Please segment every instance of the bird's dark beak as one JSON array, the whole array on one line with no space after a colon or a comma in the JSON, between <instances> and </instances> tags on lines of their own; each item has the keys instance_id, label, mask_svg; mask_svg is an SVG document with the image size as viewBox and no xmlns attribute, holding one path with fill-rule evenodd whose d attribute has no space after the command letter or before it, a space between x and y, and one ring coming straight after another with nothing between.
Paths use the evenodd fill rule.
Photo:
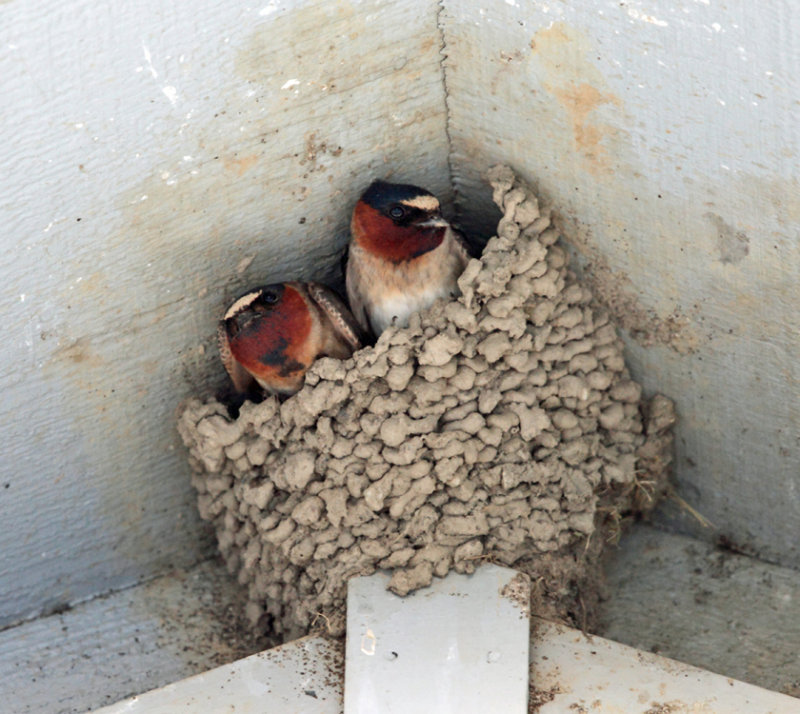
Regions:
<instances>
[{"instance_id":1,"label":"bird's dark beak","mask_svg":"<svg viewBox=\"0 0 800 714\"><path fill-rule=\"evenodd\" d=\"M432 215L425 220L417 224L418 227L423 228L443 228L448 226L450 224L440 215Z\"/></svg>"}]
</instances>

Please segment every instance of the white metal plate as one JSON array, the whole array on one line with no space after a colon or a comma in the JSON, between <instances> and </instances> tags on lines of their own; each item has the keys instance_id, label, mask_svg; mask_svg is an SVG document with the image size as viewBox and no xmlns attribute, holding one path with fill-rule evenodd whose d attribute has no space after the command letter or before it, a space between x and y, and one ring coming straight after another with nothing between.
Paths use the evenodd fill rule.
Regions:
<instances>
[{"instance_id":1,"label":"white metal plate","mask_svg":"<svg viewBox=\"0 0 800 714\"><path fill-rule=\"evenodd\" d=\"M463 714L522 714L527 711L529 630L528 619L529 583L527 577L512 570L486 564L470 576L452 573L443 579L436 579L430 587L401 598L386 590L389 576L382 573L354 579L349 582L345 683L345 714L417 714L424 712Z\"/></svg>"}]
</instances>

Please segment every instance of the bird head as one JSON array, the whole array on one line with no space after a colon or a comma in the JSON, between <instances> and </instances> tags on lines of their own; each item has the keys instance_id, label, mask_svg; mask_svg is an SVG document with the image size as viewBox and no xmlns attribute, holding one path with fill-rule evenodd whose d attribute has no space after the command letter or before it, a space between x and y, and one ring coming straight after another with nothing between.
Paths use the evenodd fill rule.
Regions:
<instances>
[{"instance_id":1,"label":"bird head","mask_svg":"<svg viewBox=\"0 0 800 714\"><path fill-rule=\"evenodd\" d=\"M305 299L295 283L279 283L261 287L238 298L227 311L222 322L229 342L231 354L244 368L255 376L259 376L266 370L276 371L283 376L302 368L296 358L303 343L307 338L311 329L312 319Z\"/></svg>"},{"instance_id":2,"label":"bird head","mask_svg":"<svg viewBox=\"0 0 800 714\"><path fill-rule=\"evenodd\" d=\"M427 190L414 185L398 184L377 180L370 185L358 201L354 210L351 225L352 238L367 250L394 262L411 260L426 253L439 245L449 224L442 216L438 199Z\"/></svg>"}]
</instances>

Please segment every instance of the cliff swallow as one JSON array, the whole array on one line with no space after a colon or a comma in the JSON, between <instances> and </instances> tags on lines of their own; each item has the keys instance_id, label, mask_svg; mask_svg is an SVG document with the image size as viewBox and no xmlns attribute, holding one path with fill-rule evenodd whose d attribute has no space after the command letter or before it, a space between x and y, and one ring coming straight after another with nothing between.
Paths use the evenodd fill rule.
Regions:
<instances>
[{"instance_id":1,"label":"cliff swallow","mask_svg":"<svg viewBox=\"0 0 800 714\"><path fill-rule=\"evenodd\" d=\"M292 395L302 387L307 369L319 357L324 356L345 359L361 346L360 330L352 315L338 297L328 287L315 283L284 282L265 286L249 292L238 298L227 311L218 328L219 347L222 361L236 389L240 392L252 391L256 383L270 393Z\"/></svg>"},{"instance_id":2,"label":"cliff swallow","mask_svg":"<svg viewBox=\"0 0 800 714\"><path fill-rule=\"evenodd\" d=\"M379 180L372 183L357 202L351 219L351 238L346 269L346 289L353 313L363 329L378 336L391 324L406 325L411 314L433 303L437 298L457 294L457 280L470 259L463 238L442 216L438 199L427 190L413 185L395 184Z\"/></svg>"}]
</instances>

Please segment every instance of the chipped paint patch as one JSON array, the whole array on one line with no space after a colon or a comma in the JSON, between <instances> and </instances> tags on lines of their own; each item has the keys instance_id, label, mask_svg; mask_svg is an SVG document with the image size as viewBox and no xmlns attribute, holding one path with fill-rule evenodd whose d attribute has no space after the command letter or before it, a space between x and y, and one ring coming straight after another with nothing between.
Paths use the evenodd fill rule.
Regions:
<instances>
[{"instance_id":1,"label":"chipped paint patch","mask_svg":"<svg viewBox=\"0 0 800 714\"><path fill-rule=\"evenodd\" d=\"M725 264L736 264L742 261L749 253L749 247L750 239L744 231L738 231L717 214L712 212L706 212L703 217L710 221L716 229L716 240L721 262Z\"/></svg>"}]
</instances>

